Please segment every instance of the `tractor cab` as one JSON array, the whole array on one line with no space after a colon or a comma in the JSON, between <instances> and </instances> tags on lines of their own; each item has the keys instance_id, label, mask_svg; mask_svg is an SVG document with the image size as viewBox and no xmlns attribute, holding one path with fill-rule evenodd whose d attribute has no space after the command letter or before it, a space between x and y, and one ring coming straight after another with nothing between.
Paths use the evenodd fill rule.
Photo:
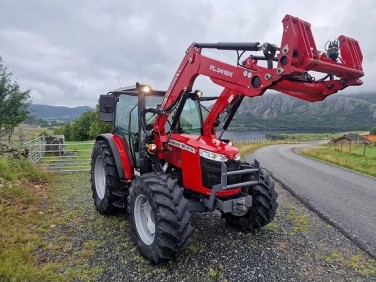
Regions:
<instances>
[{"instance_id":1,"label":"tractor cab","mask_svg":"<svg viewBox=\"0 0 376 282\"><path fill-rule=\"evenodd\" d=\"M146 113L142 114L145 109L157 109L161 104L166 93L165 91L160 91L152 90L148 85L142 85L143 91L140 92L137 86L126 87L114 90L105 95L100 95L100 117L101 121L112 123L112 133L120 137L128 143L132 156L135 167L139 168L139 136L140 120L144 119L142 127L148 131L152 130L152 126L157 114L146 111ZM177 126L171 131L171 125L178 109L172 110L164 127L166 133L171 135L180 134L184 134L188 139L197 140L203 135L203 124L208 115L210 110L201 103L207 101L215 100L219 97L202 97L201 94L197 96L197 91L190 94L182 109L177 122Z\"/></svg>"},{"instance_id":2,"label":"tractor cab","mask_svg":"<svg viewBox=\"0 0 376 282\"><path fill-rule=\"evenodd\" d=\"M147 86L144 86L146 91L144 91L145 95L140 95L140 94L136 87L132 86L114 90L105 95L100 95L100 117L101 121L112 123L112 133L119 136L129 144L130 149L135 167L139 167L139 144L138 137L140 116L142 111L146 107L157 108L161 103L165 95L165 91L156 91ZM149 127L152 125L156 115L151 113L146 113L145 116L146 126Z\"/></svg>"}]
</instances>

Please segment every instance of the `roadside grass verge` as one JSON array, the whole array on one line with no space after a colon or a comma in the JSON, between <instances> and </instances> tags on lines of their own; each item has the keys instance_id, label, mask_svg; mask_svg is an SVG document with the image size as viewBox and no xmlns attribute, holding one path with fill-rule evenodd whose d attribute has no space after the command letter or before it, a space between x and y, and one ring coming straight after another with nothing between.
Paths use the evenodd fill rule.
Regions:
<instances>
[{"instance_id":1,"label":"roadside grass verge","mask_svg":"<svg viewBox=\"0 0 376 282\"><path fill-rule=\"evenodd\" d=\"M0 281L87 281L96 277L102 270L98 268L92 270L86 262L91 256L95 247L101 243L93 240L84 242L79 249L74 249L69 234L58 232L61 236L52 242L50 238L51 234L56 233L60 226L74 222L78 215L67 209L63 196L76 197L71 195L77 190L73 185L70 190L61 191L60 183L64 183L66 176L47 173L25 160L10 160L0 157ZM46 258L45 253L52 253L50 257Z\"/></svg>"},{"instance_id":2,"label":"roadside grass verge","mask_svg":"<svg viewBox=\"0 0 376 282\"><path fill-rule=\"evenodd\" d=\"M372 277L376 276L376 259L369 259L365 258L364 254L361 253L350 256L350 257L338 252L333 252L328 256L324 257L325 260L329 263L340 263L345 265L351 269L353 269L359 272L363 275L367 277Z\"/></svg>"},{"instance_id":3,"label":"roadside grass verge","mask_svg":"<svg viewBox=\"0 0 376 282\"><path fill-rule=\"evenodd\" d=\"M299 142L295 141L283 140L273 141L265 140L267 141L259 142L253 142L255 143L249 142L243 143L234 141L234 146L238 148L243 159L246 155L254 153L257 150L263 147L270 146L268 145L285 144L296 144Z\"/></svg>"},{"instance_id":4,"label":"roadside grass verge","mask_svg":"<svg viewBox=\"0 0 376 282\"><path fill-rule=\"evenodd\" d=\"M37 249L43 247L44 243L42 238L36 229L39 225L48 224L49 220L43 210L43 202L47 197L46 190L42 187L46 186L47 174L33 166L25 160L8 160L0 157L0 281L39 281L54 280L58 279L56 272L56 266L49 263L40 266L32 253Z\"/></svg>"},{"instance_id":5,"label":"roadside grass verge","mask_svg":"<svg viewBox=\"0 0 376 282\"><path fill-rule=\"evenodd\" d=\"M366 146L366 155L363 155L364 149L364 145L352 145L351 152L347 149L348 150L342 150L325 145L317 148L308 149L304 149L302 153L305 155L332 163L343 167L376 177L376 146Z\"/></svg>"},{"instance_id":6,"label":"roadside grass verge","mask_svg":"<svg viewBox=\"0 0 376 282\"><path fill-rule=\"evenodd\" d=\"M19 160L7 159L0 157L0 178L11 182L19 180L40 181L46 181L48 177L47 172L41 171L36 167L26 160Z\"/></svg>"},{"instance_id":7,"label":"roadside grass verge","mask_svg":"<svg viewBox=\"0 0 376 282\"><path fill-rule=\"evenodd\" d=\"M256 142L249 141L245 142L239 141L233 141L235 147L239 148L240 152L243 157L248 154L252 154L257 150L263 147L271 145L282 144L298 144L302 142L305 142L319 140L327 140L339 137L345 133L300 133L298 134L280 134L283 136L283 140L265 140L260 142Z\"/></svg>"}]
</instances>

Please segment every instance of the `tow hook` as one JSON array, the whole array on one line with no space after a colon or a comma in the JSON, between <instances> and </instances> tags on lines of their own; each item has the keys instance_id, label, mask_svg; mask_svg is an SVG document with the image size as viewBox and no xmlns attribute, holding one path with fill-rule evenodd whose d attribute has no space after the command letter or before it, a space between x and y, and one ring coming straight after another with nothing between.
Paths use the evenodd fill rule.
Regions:
<instances>
[{"instance_id":1,"label":"tow hook","mask_svg":"<svg viewBox=\"0 0 376 282\"><path fill-rule=\"evenodd\" d=\"M247 210L246 202L246 198L242 198L240 199L239 199L235 201L233 201L233 211L244 212Z\"/></svg>"}]
</instances>

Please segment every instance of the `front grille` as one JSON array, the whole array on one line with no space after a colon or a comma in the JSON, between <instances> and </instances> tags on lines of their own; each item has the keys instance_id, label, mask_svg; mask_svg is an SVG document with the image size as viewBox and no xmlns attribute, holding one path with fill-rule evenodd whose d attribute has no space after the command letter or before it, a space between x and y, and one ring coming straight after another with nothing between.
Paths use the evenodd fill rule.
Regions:
<instances>
[{"instance_id":1,"label":"front grille","mask_svg":"<svg viewBox=\"0 0 376 282\"><path fill-rule=\"evenodd\" d=\"M211 189L213 185L219 184L221 181L221 162L209 160L200 156L201 168L202 182L204 187ZM227 167L227 171L233 171L240 170L240 165L239 161L229 160L225 162ZM228 185L230 184L241 183L241 175L234 175L232 176L228 176Z\"/></svg>"}]
</instances>

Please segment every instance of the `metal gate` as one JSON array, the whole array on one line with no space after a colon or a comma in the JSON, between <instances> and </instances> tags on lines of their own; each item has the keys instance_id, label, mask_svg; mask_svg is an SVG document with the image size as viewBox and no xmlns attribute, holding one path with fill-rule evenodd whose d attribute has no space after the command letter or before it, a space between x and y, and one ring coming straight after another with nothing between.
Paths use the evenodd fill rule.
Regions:
<instances>
[{"instance_id":1,"label":"metal gate","mask_svg":"<svg viewBox=\"0 0 376 282\"><path fill-rule=\"evenodd\" d=\"M88 171L90 170L91 153L94 142L66 142L64 136L60 135L61 136L42 136L25 143L24 146L28 153L28 160L45 168L46 170L56 172L65 172Z\"/></svg>"}]
</instances>

